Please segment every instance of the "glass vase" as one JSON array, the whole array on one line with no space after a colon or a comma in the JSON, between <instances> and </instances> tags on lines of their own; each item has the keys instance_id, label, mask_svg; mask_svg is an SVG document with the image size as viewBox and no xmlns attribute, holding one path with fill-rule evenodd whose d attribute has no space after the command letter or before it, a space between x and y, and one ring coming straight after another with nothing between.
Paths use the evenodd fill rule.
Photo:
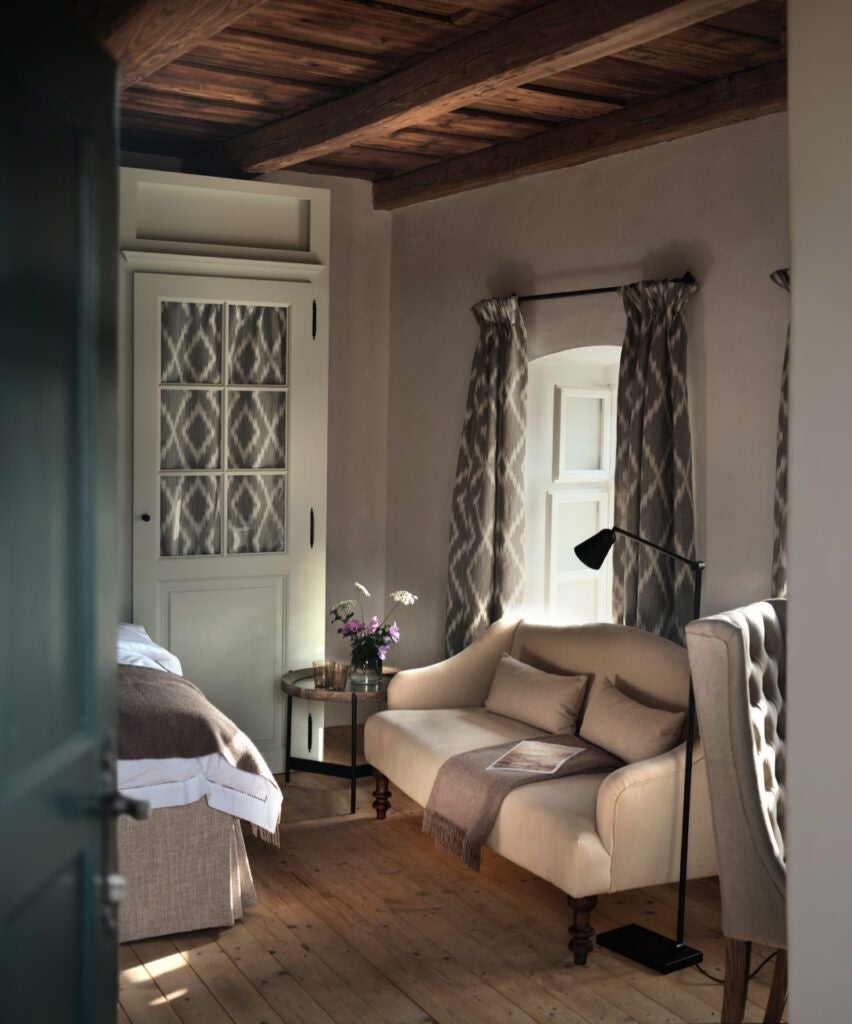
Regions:
<instances>
[{"instance_id":1,"label":"glass vase","mask_svg":"<svg viewBox=\"0 0 852 1024\"><path fill-rule=\"evenodd\" d=\"M347 678L348 689L356 691L378 690L382 684L382 660L377 656L357 655L353 654Z\"/></svg>"}]
</instances>

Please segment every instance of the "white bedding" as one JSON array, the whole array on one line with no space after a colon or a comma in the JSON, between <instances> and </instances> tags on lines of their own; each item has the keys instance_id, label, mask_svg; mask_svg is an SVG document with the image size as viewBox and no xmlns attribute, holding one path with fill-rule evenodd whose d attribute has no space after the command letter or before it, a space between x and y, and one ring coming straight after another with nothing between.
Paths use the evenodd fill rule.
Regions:
<instances>
[{"instance_id":1,"label":"white bedding","mask_svg":"<svg viewBox=\"0 0 852 1024\"><path fill-rule=\"evenodd\" d=\"M219 753L197 758L117 760L117 783L119 791L127 796L148 801L153 809L190 804L205 796L210 807L243 819L267 831L274 832L277 826L282 799L279 788L262 777L235 768ZM117 659L120 664L136 665L182 675L182 665L177 657L155 643L140 625L122 623L118 626Z\"/></svg>"},{"instance_id":2,"label":"white bedding","mask_svg":"<svg viewBox=\"0 0 852 1024\"><path fill-rule=\"evenodd\" d=\"M132 665L162 670L178 675L183 674L180 660L173 654L155 643L140 624L120 623L118 627L117 642L117 660L119 664Z\"/></svg>"}]
</instances>

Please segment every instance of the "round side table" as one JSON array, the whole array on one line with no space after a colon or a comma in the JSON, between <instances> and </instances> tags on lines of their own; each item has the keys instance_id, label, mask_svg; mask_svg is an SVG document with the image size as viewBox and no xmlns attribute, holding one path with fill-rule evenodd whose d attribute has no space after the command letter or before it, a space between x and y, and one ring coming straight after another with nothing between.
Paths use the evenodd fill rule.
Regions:
<instances>
[{"instance_id":1,"label":"round side table","mask_svg":"<svg viewBox=\"0 0 852 1024\"><path fill-rule=\"evenodd\" d=\"M386 670L380 686L373 690L349 690L316 689L311 668L294 670L282 676L281 687L287 698L287 709L285 739L285 782L289 782L291 769L350 779L350 813L356 813L356 780L372 773L372 765L357 763L357 717L359 705L369 702L383 704L386 700L387 686L396 670ZM349 765L291 757L292 715L292 703L294 698L312 701L346 703L351 704L351 761Z\"/></svg>"}]
</instances>

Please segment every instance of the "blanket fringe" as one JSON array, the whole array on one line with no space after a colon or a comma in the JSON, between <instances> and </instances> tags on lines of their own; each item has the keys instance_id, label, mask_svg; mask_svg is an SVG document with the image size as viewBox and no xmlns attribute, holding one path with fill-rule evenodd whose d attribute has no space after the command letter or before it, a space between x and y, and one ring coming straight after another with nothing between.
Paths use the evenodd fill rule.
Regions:
<instances>
[{"instance_id":1,"label":"blanket fringe","mask_svg":"<svg viewBox=\"0 0 852 1024\"><path fill-rule=\"evenodd\" d=\"M257 838L277 848L280 848L280 838L278 829L272 832L262 828L252 823L251 828L252 834Z\"/></svg>"},{"instance_id":2,"label":"blanket fringe","mask_svg":"<svg viewBox=\"0 0 852 1024\"><path fill-rule=\"evenodd\" d=\"M430 836L440 848L457 857L469 868L476 871L480 871L481 855L481 847L477 844L471 843L465 830L454 822L438 813L428 808L424 811L422 829L423 833Z\"/></svg>"}]
</instances>

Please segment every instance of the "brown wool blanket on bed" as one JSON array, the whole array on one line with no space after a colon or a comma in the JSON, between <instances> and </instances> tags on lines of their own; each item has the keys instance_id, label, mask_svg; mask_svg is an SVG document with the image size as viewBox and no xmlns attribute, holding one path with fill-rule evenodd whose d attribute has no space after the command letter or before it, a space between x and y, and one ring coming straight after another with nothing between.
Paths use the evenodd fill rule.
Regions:
<instances>
[{"instance_id":1,"label":"brown wool blanket on bed","mask_svg":"<svg viewBox=\"0 0 852 1024\"><path fill-rule=\"evenodd\" d=\"M531 738L538 742L585 748L583 753L573 756L554 773L536 773L502 769L486 770L488 766L515 746L518 740L465 752L449 758L440 768L433 785L423 819L423 832L432 837L437 845L458 857L467 866L475 870L480 868L481 849L491 832L503 802L510 792L522 786L572 775L614 771L623 765L622 761L605 751L571 734L551 734Z\"/></svg>"},{"instance_id":2,"label":"brown wool blanket on bed","mask_svg":"<svg viewBox=\"0 0 852 1024\"><path fill-rule=\"evenodd\" d=\"M236 769L263 777L277 785L264 759L250 739L229 719L205 697L198 687L185 678L156 669L118 664L118 757L124 760L182 758L194 758L219 753ZM254 834L276 845L279 837L252 824Z\"/></svg>"}]
</instances>

